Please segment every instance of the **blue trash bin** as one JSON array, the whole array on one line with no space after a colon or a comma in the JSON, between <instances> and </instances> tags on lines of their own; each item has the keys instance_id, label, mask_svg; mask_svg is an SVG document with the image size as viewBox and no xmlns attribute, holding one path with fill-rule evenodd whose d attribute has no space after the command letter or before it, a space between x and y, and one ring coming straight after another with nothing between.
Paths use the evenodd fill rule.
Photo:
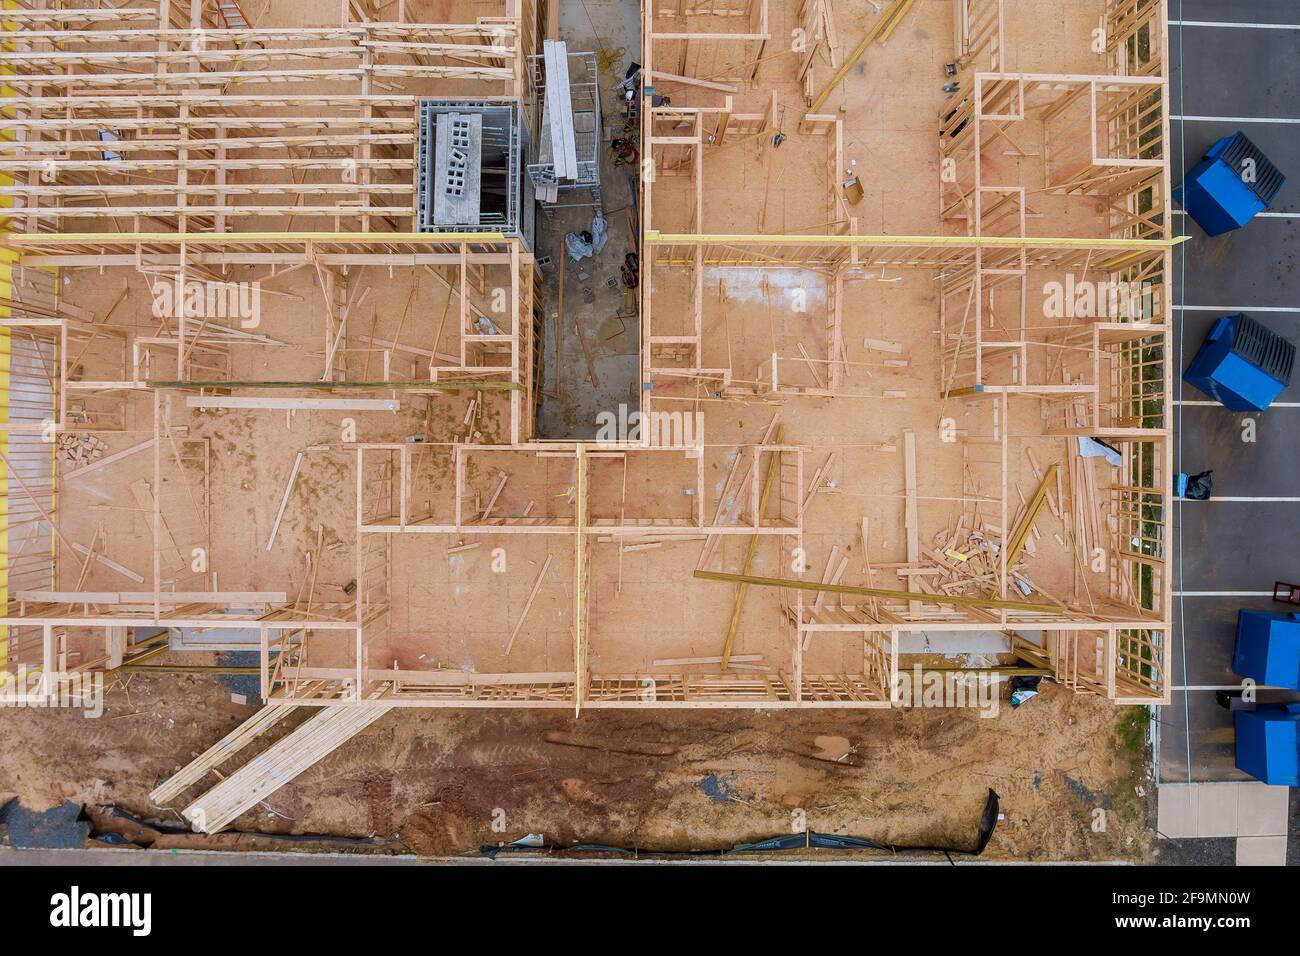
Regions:
<instances>
[{"instance_id":1,"label":"blue trash bin","mask_svg":"<svg viewBox=\"0 0 1300 956\"><path fill-rule=\"evenodd\" d=\"M1287 180L1259 149L1240 131L1216 142L1173 191L1174 198L1208 235L1215 236L1244 226L1257 214L1270 206Z\"/></svg>"},{"instance_id":2,"label":"blue trash bin","mask_svg":"<svg viewBox=\"0 0 1300 956\"><path fill-rule=\"evenodd\" d=\"M1233 411L1264 411L1289 384L1295 358L1295 345L1243 313L1219 318L1183 375L1184 380Z\"/></svg>"}]
</instances>

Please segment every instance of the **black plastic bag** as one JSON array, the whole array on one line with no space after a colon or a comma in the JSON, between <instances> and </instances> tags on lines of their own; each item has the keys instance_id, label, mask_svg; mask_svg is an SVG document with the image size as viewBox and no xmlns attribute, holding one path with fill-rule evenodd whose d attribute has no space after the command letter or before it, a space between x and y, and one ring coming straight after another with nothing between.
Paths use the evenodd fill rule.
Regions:
<instances>
[{"instance_id":1,"label":"black plastic bag","mask_svg":"<svg viewBox=\"0 0 1300 956\"><path fill-rule=\"evenodd\" d=\"M1189 476L1184 497L1196 500L1210 500L1212 493L1212 478L1213 470Z\"/></svg>"}]
</instances>

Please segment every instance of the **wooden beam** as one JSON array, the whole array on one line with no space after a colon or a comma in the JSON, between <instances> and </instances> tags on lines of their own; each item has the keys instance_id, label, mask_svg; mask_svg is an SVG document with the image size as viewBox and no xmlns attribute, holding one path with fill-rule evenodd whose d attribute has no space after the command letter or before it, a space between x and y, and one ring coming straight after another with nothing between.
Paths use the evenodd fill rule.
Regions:
<instances>
[{"instance_id":1,"label":"wooden beam","mask_svg":"<svg viewBox=\"0 0 1300 956\"><path fill-rule=\"evenodd\" d=\"M738 92L738 87L734 84L720 83L696 78L657 71L652 71L650 75L654 81L664 81L699 87L705 89L734 94Z\"/></svg>"},{"instance_id":2,"label":"wooden beam","mask_svg":"<svg viewBox=\"0 0 1300 956\"><path fill-rule=\"evenodd\" d=\"M907 538L907 560L910 565L920 560L919 521L917 494L917 467L915 435L911 429L904 432L905 446L905 485L906 499L905 522ZM909 612L915 616L919 611L919 604L913 600L909 606ZM913 590L913 581L908 578L908 590Z\"/></svg>"},{"instance_id":3,"label":"wooden beam","mask_svg":"<svg viewBox=\"0 0 1300 956\"><path fill-rule=\"evenodd\" d=\"M913 594L906 591L804 581L797 579L771 578L741 574L697 570L692 573L696 579L751 585L790 588L808 591L826 591L832 593L919 601L925 603L968 607L993 608L1044 613L1056 613L1062 610L1061 606L952 595Z\"/></svg>"},{"instance_id":4,"label":"wooden beam","mask_svg":"<svg viewBox=\"0 0 1300 956\"><path fill-rule=\"evenodd\" d=\"M85 466L68 472L61 476L62 480L66 481L75 479L115 463L139 452L152 447L155 439L151 438Z\"/></svg>"},{"instance_id":5,"label":"wooden beam","mask_svg":"<svg viewBox=\"0 0 1300 956\"><path fill-rule=\"evenodd\" d=\"M543 583L546 574L553 560L553 556L548 554L543 566L538 574L528 598L513 629L505 649L506 657L510 652L514 642L526 618Z\"/></svg>"},{"instance_id":6,"label":"wooden beam","mask_svg":"<svg viewBox=\"0 0 1300 956\"><path fill-rule=\"evenodd\" d=\"M1006 554L1006 566L1008 570L1016 562L1037 519L1045 502L1049 484L1054 485L1059 463L1053 462L1048 468L1034 496L1029 503L1024 514L1011 539L1011 544Z\"/></svg>"},{"instance_id":7,"label":"wooden beam","mask_svg":"<svg viewBox=\"0 0 1300 956\"><path fill-rule=\"evenodd\" d=\"M166 551L171 564L170 570L174 571L183 566L184 561L166 522L158 512L158 507L155 502L155 494L146 479L141 479L130 486L131 493L140 509L157 515L159 544Z\"/></svg>"},{"instance_id":8,"label":"wooden beam","mask_svg":"<svg viewBox=\"0 0 1300 956\"><path fill-rule=\"evenodd\" d=\"M658 659L652 660L652 665L658 667L667 667L696 665L719 664L723 661L720 656L702 656L700 657L693 657ZM762 661L763 655L759 654L752 654L750 655L733 655L730 659L730 663L745 662L752 663Z\"/></svg>"},{"instance_id":9,"label":"wooden beam","mask_svg":"<svg viewBox=\"0 0 1300 956\"><path fill-rule=\"evenodd\" d=\"M819 95L810 104L809 112L816 113L825 102L829 95L844 79L861 58L869 46L879 38L883 41L896 24L892 21L900 21L915 0L895 0L894 6L880 16L861 42L848 56Z\"/></svg>"},{"instance_id":10,"label":"wooden beam","mask_svg":"<svg viewBox=\"0 0 1300 956\"><path fill-rule=\"evenodd\" d=\"M325 398L264 398L217 396L191 396L186 399L186 407L201 409L241 409L367 411L399 411L400 405L397 400Z\"/></svg>"},{"instance_id":11,"label":"wooden beam","mask_svg":"<svg viewBox=\"0 0 1300 956\"><path fill-rule=\"evenodd\" d=\"M138 584L143 584L145 580L143 576L101 554L95 554L95 561L116 572ZM90 549L78 543L71 543L70 547L76 552L85 556L90 555Z\"/></svg>"},{"instance_id":12,"label":"wooden beam","mask_svg":"<svg viewBox=\"0 0 1300 956\"><path fill-rule=\"evenodd\" d=\"M19 600L43 603L84 603L110 605L154 602L155 592L99 592L20 590L13 595ZM214 603L219 604L284 604L287 600L287 592L257 591L229 592L207 592L197 591L175 592L162 591L159 596L162 604Z\"/></svg>"},{"instance_id":13,"label":"wooden beam","mask_svg":"<svg viewBox=\"0 0 1300 956\"><path fill-rule=\"evenodd\" d=\"M299 469L305 453L299 451L296 456L269 536L266 547L267 551L271 551L296 481Z\"/></svg>"},{"instance_id":14,"label":"wooden beam","mask_svg":"<svg viewBox=\"0 0 1300 956\"><path fill-rule=\"evenodd\" d=\"M747 589L746 583L741 582L737 591L733 610L724 641L720 664L722 670L727 671L733 649ZM770 494L780 455L780 452L771 452L767 468L762 480L762 485L757 512L754 516L755 526L760 525ZM746 576L751 569L756 553L759 535L753 534L749 539L743 571ZM780 445L784 436L784 425L777 425L775 444ZM703 573L697 570L696 577Z\"/></svg>"}]
</instances>

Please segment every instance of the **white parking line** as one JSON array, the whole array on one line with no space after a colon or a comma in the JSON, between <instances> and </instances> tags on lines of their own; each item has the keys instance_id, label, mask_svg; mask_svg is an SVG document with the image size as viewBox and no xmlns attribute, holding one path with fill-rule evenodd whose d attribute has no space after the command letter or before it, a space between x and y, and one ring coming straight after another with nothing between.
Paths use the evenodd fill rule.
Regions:
<instances>
[{"instance_id":1,"label":"white parking line","mask_svg":"<svg viewBox=\"0 0 1300 956\"><path fill-rule=\"evenodd\" d=\"M1174 591L1172 595L1180 597L1273 597L1273 591Z\"/></svg>"},{"instance_id":2,"label":"white parking line","mask_svg":"<svg viewBox=\"0 0 1300 956\"><path fill-rule=\"evenodd\" d=\"M1282 218L1286 219L1295 218L1300 218L1300 212L1260 212L1255 214L1254 218ZM1186 210L1174 210L1173 214L1177 216L1187 216Z\"/></svg>"},{"instance_id":3,"label":"white parking line","mask_svg":"<svg viewBox=\"0 0 1300 956\"><path fill-rule=\"evenodd\" d=\"M1172 309L1179 311L1222 312L1228 314L1239 312L1300 313L1300 308L1253 306L1219 306L1197 305L1185 305L1173 304Z\"/></svg>"},{"instance_id":4,"label":"white parking line","mask_svg":"<svg viewBox=\"0 0 1300 956\"><path fill-rule=\"evenodd\" d=\"M1274 503L1291 503L1300 502L1300 497L1288 497L1280 496L1276 497L1262 496L1221 496L1215 495L1210 499L1179 498L1180 501L1195 502L1251 502Z\"/></svg>"},{"instance_id":5,"label":"white parking line","mask_svg":"<svg viewBox=\"0 0 1300 956\"><path fill-rule=\"evenodd\" d=\"M1223 408L1220 402L1209 400L1176 400L1171 403L1176 406L1213 407ZM1277 408L1300 408L1300 402L1274 402L1269 406L1269 410ZM1259 414L1257 413L1234 413L1232 414Z\"/></svg>"},{"instance_id":6,"label":"white parking line","mask_svg":"<svg viewBox=\"0 0 1300 956\"><path fill-rule=\"evenodd\" d=\"M1245 22L1215 21L1195 21L1169 20L1169 26L1189 27L1234 28L1280 30L1300 30L1300 24L1249 23Z\"/></svg>"},{"instance_id":7,"label":"white parking line","mask_svg":"<svg viewBox=\"0 0 1300 956\"><path fill-rule=\"evenodd\" d=\"M1173 114L1169 119L1187 122L1219 122L1235 124L1245 123L1258 124L1276 123L1281 124L1300 124L1300 118L1243 117L1213 116Z\"/></svg>"}]
</instances>

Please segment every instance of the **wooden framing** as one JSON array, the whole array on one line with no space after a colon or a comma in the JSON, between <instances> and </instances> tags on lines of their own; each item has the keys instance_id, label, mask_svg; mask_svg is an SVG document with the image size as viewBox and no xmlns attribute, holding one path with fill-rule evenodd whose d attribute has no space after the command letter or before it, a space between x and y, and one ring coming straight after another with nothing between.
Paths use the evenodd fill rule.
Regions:
<instances>
[{"instance_id":1,"label":"wooden framing","mask_svg":"<svg viewBox=\"0 0 1300 956\"><path fill-rule=\"evenodd\" d=\"M106 554L98 541L67 541L53 497L64 476L31 474L23 520L53 557L12 574L7 664L34 668L33 693L52 694L55 673L105 670L153 647L134 636L161 627L257 630L262 697L275 707L366 708L371 719L394 706L606 708L895 707L910 640L923 633L1004 632L1022 664L1120 703L1162 703L1170 698L1168 519L1171 490L1170 247L1165 4L1109 0L1107 10L1110 75L1003 73L1004 0L954 0L959 92L938 117L941 159L954 159L958 176L940 194L948 236L861 236L838 187L844 163L843 117L801 110L794 137L828 168L825 223L794 234L710 234L705 215L705 168L717 151L769 139L782 122L778 94L755 86L772 34L767 0L646 0L642 57L648 89L671 90L671 105L642 107L645 176L640 214L643 415L853 399L844 336L844 286L884 269L925 276L937 289L942 365L932 398L965 402L974 423L962 446L989 492L980 496L985 540L1000 545L979 581L917 532L916 466L903 481L909 545L905 590L858 584L840 556L796 583L777 574L751 584L773 588L779 613L769 626L780 660L742 661L720 643L717 674L678 660L636 674L601 670L592 553L703 541L700 574L721 542L756 542L792 568L824 475L807 478L799 435L740 440L718 489L710 469L720 446L659 440L651 427L639 441L535 442L535 339L542 310L532 253L506 235L413 233L414 102L457 81L488 97L523 95L523 60L540 46L537 6L514 2L472 24L408 24L405 5L343 0L338 27L224 31L166 3L132 12L17 11L11 107L0 121L0 193L10 198L8 249L33 286L60 268L219 281L233 269L266 279L299 269L317 281L322 368L311 381L235 380L240 357L275 346L272 336L181 314L138 336L116 315L81 315L44 284L0 321L7 334L37 343L19 374L50 386L34 417L5 422L11 452L44 430L123 433L90 477L149 452L153 471L138 495L152 541L136 555ZM411 401L456 401L452 432L327 444L348 466L347 493L356 497L354 592L344 601L289 601L285 590L226 592L182 566L190 543L211 542L209 449L178 426L181 407L225 404L251 415L396 406ZM456 549L517 535L551 535L565 558L525 577L526 615L548 570L566 580L573 654L549 670L401 668L379 656L394 628L394 557L406 534L454 535ZM790 270L826 288L816 336L754 367L709 358L718 343L709 326L713 276L725 270ZM381 274L432 282L445 294L452 345L403 325L387 339L368 334L354 311L368 281ZM1104 235L1036 235L1035 181L988 181L987 150L1027 153L1040 141L1048 192L1104 203ZM1086 573L1059 599L1026 585L1021 550L1043 509L1070 514L1070 557L1106 556L1105 586L1090 592ZM1036 286L1074 280L1141 287L1117 312L1044 326L1030 307ZM629 501L626 474L652 465L682 487L682 506ZM824 30L815 53L836 71L848 63L828 32L827 3L804 5ZM68 561L113 575L118 591L66 586ZM1108 441L1121 461L1104 474L1078 453L1080 437ZM845 674L804 666L830 640L850 648ZM659 176L690 184L680 210L655 203ZM1040 474L1032 502L1016 502L1015 477L1029 460ZM1043 433L1013 434L1011 409L1039 408ZM476 439L473 424L491 402L504 416L500 434ZM680 283L688 305L675 317L655 280ZM126 435L127 406L151 422L152 435ZM252 791L219 793L224 820ZM506 313L488 306L490 288L506 289ZM764 474L775 477L764 509Z\"/></svg>"},{"instance_id":2,"label":"wooden framing","mask_svg":"<svg viewBox=\"0 0 1300 956\"><path fill-rule=\"evenodd\" d=\"M359 5L345 4L337 27L218 29L210 5L150 2L112 24L20 15L6 33L7 84L17 96L0 122L0 193L18 211L27 232L53 228L69 231L103 221L139 232L160 226L189 234L332 226L336 231L401 232L414 228L416 111L419 100L459 81L473 95L525 97L523 61L537 43L535 4L516 0L502 3L500 14L461 24L430 24L357 18Z\"/></svg>"}]
</instances>

